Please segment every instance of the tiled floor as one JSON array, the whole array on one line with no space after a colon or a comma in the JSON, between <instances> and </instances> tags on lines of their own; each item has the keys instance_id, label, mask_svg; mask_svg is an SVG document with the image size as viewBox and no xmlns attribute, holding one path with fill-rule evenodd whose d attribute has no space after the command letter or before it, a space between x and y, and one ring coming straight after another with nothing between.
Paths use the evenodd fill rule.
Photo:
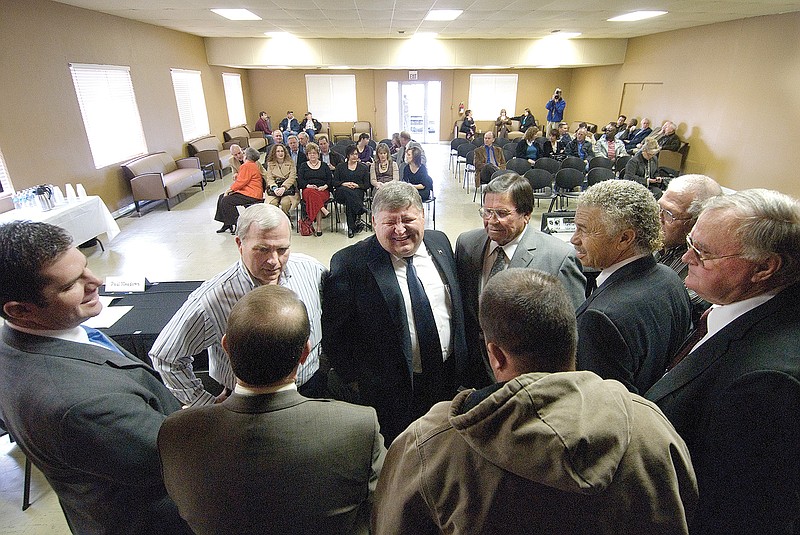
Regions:
<instances>
[{"instance_id":1,"label":"tiled floor","mask_svg":"<svg viewBox=\"0 0 800 535\"><path fill-rule=\"evenodd\" d=\"M231 234L215 234L220 224L213 219L217 196L231 183L231 174L226 174L223 181L211 182L203 192L193 189L168 211L162 202L148 205L142 217L131 215L117 220L122 232L101 251L99 247L83 250L88 257L90 267L97 276L140 274L152 281L205 280L235 262L239 255ZM31 497L33 503L27 511L21 512L24 458L17 447L3 437L0 441L0 534L60 534L69 532L55 495L39 472L34 467ZM473 190L467 193L449 169L449 145L425 145L425 149L436 195L436 228L445 232L453 244L460 232L481 226L482 222L478 214L479 202L473 202ZM325 220L322 237L293 235L292 250L314 256L327 266L336 251L367 236L362 234L348 240L345 229L332 234ZM538 227L540 214L546 210L544 206L535 212L532 222ZM433 226L429 216L428 228Z\"/></svg>"}]
</instances>

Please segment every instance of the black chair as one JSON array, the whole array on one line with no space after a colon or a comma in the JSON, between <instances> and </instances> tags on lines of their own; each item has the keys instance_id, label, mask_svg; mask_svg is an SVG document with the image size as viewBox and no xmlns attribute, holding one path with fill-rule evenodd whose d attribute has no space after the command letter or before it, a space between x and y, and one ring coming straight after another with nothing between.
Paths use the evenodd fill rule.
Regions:
<instances>
[{"instance_id":1,"label":"black chair","mask_svg":"<svg viewBox=\"0 0 800 535\"><path fill-rule=\"evenodd\" d=\"M597 167L602 167L611 170L614 168L614 162L607 158L602 156L597 156L589 160L589 165L588 169L591 170Z\"/></svg>"},{"instance_id":2,"label":"black chair","mask_svg":"<svg viewBox=\"0 0 800 535\"><path fill-rule=\"evenodd\" d=\"M427 220L427 214L430 213L431 215L433 230L437 229L436 228L436 205L435 203L436 199L433 190L431 190L428 200L422 201L423 208L426 213L425 215Z\"/></svg>"},{"instance_id":3,"label":"black chair","mask_svg":"<svg viewBox=\"0 0 800 535\"><path fill-rule=\"evenodd\" d=\"M475 150L474 149L467 152L465 158L464 179L462 187L466 187L468 193L469 193L470 181L470 174L472 175L474 181L474 175L476 170L474 163L474 154Z\"/></svg>"},{"instance_id":4,"label":"black chair","mask_svg":"<svg viewBox=\"0 0 800 535\"><path fill-rule=\"evenodd\" d=\"M484 140L482 135L476 135L474 139L470 142L475 148L480 147L484 145Z\"/></svg>"},{"instance_id":5,"label":"black chair","mask_svg":"<svg viewBox=\"0 0 800 535\"><path fill-rule=\"evenodd\" d=\"M23 490L22 510L25 511L30 507L30 498L31 476L32 465L30 459L25 455L24 471ZM8 432L5 427L5 422L0 418L0 437L8 434L11 442L14 442L14 438Z\"/></svg>"},{"instance_id":6,"label":"black chair","mask_svg":"<svg viewBox=\"0 0 800 535\"><path fill-rule=\"evenodd\" d=\"M381 143L385 144L391 148L392 144L391 139L385 138L387 139L382 139L379 143L379 144Z\"/></svg>"},{"instance_id":7,"label":"black chair","mask_svg":"<svg viewBox=\"0 0 800 535\"><path fill-rule=\"evenodd\" d=\"M467 164L467 154L470 152L474 152L475 148L468 140L462 139L462 143L458 145L456 149L457 153L456 166L456 174L458 177L461 173L461 166Z\"/></svg>"},{"instance_id":8,"label":"black chair","mask_svg":"<svg viewBox=\"0 0 800 535\"><path fill-rule=\"evenodd\" d=\"M558 171L555 175L555 196L552 200L548 212L552 212L554 204L558 200L560 210L567 205L570 198L576 198L580 195L580 191L575 191L576 188L583 187L585 177L583 172L573 168L565 168Z\"/></svg>"},{"instance_id":9,"label":"black chair","mask_svg":"<svg viewBox=\"0 0 800 535\"><path fill-rule=\"evenodd\" d=\"M370 139L368 143L368 146L372 147L372 148L374 152L377 148L377 143L372 139Z\"/></svg>"},{"instance_id":10,"label":"black chair","mask_svg":"<svg viewBox=\"0 0 800 535\"><path fill-rule=\"evenodd\" d=\"M345 158L347 145L345 144L338 144L338 143L331 146L331 151L335 152Z\"/></svg>"},{"instance_id":11,"label":"black chair","mask_svg":"<svg viewBox=\"0 0 800 535\"><path fill-rule=\"evenodd\" d=\"M463 138L454 138L450 144L450 155L449 168L452 172L457 169L458 165L458 147L464 144L470 144L467 140Z\"/></svg>"},{"instance_id":12,"label":"black chair","mask_svg":"<svg viewBox=\"0 0 800 535\"><path fill-rule=\"evenodd\" d=\"M531 168L523 176L529 181L534 193L534 198L539 206L540 200L553 200L555 196L553 185L553 175L548 171L544 169Z\"/></svg>"},{"instance_id":13,"label":"black chair","mask_svg":"<svg viewBox=\"0 0 800 535\"><path fill-rule=\"evenodd\" d=\"M503 147L507 144L511 142L508 138L497 138L494 143L496 145L502 148Z\"/></svg>"},{"instance_id":14,"label":"black chair","mask_svg":"<svg viewBox=\"0 0 800 535\"><path fill-rule=\"evenodd\" d=\"M509 161L516 156L516 154L515 145L511 144L508 144L503 147L504 158L505 156L506 161Z\"/></svg>"},{"instance_id":15,"label":"black chair","mask_svg":"<svg viewBox=\"0 0 800 535\"><path fill-rule=\"evenodd\" d=\"M507 161L506 168L515 172L522 176L529 170L533 167L530 164L527 159L514 157Z\"/></svg>"},{"instance_id":16,"label":"black chair","mask_svg":"<svg viewBox=\"0 0 800 535\"><path fill-rule=\"evenodd\" d=\"M586 176L587 183L587 187L595 184L602 181L607 180L611 180L616 178L616 176L612 170L608 168L602 167L594 167L596 168L590 169Z\"/></svg>"},{"instance_id":17,"label":"black chair","mask_svg":"<svg viewBox=\"0 0 800 535\"><path fill-rule=\"evenodd\" d=\"M483 199L482 194L483 190L488 184L492 180L497 177L513 172L513 171L506 169L498 169L492 173L488 180L489 181L484 182L483 178L484 174L483 173L489 170L485 167L483 167L481 176L482 178L480 185L475 189L473 196L473 203L479 195L481 207L483 204Z\"/></svg>"},{"instance_id":18,"label":"black chair","mask_svg":"<svg viewBox=\"0 0 800 535\"><path fill-rule=\"evenodd\" d=\"M561 163L554 159L547 157L543 157L536 160L533 167L537 169L542 169L546 170L552 174L550 175L555 175L559 171L561 167Z\"/></svg>"},{"instance_id":19,"label":"black chair","mask_svg":"<svg viewBox=\"0 0 800 535\"><path fill-rule=\"evenodd\" d=\"M624 177L625 167L632 157L630 156L621 156L614 161L614 165L613 169L619 179Z\"/></svg>"},{"instance_id":20,"label":"black chair","mask_svg":"<svg viewBox=\"0 0 800 535\"><path fill-rule=\"evenodd\" d=\"M561 169L571 168L579 171L584 174L586 169L586 164L582 158L573 156L568 156L561 161Z\"/></svg>"}]
</instances>

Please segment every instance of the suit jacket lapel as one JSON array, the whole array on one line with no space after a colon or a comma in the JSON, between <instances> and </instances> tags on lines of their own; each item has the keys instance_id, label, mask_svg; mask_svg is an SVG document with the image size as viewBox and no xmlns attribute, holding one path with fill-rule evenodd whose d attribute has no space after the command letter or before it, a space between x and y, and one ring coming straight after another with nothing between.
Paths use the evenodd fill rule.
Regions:
<instances>
[{"instance_id":1,"label":"suit jacket lapel","mask_svg":"<svg viewBox=\"0 0 800 535\"><path fill-rule=\"evenodd\" d=\"M531 231L526 227L519 244L509 264L509 268L520 267L528 267L533 260L534 251L537 249L536 238L535 232Z\"/></svg>"},{"instance_id":2,"label":"suit jacket lapel","mask_svg":"<svg viewBox=\"0 0 800 535\"><path fill-rule=\"evenodd\" d=\"M595 289L582 305L577 309L576 314L578 316L590 305L592 301L602 294L605 290L614 285L618 282L627 278L633 273L642 272L656 265L652 255L647 255L643 257L623 266L615 271L611 276Z\"/></svg>"}]
</instances>

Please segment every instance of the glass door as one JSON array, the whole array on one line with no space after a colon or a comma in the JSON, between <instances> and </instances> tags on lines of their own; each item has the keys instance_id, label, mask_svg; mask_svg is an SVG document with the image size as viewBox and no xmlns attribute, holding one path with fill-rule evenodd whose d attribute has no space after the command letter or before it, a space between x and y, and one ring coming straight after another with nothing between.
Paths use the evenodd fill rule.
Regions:
<instances>
[{"instance_id":1,"label":"glass door","mask_svg":"<svg viewBox=\"0 0 800 535\"><path fill-rule=\"evenodd\" d=\"M440 127L439 123L441 100L441 81L421 81L417 82L387 82L387 122L390 133L398 132L404 130L409 132L413 139L421 143L438 143L440 139L439 135Z\"/></svg>"}]
</instances>

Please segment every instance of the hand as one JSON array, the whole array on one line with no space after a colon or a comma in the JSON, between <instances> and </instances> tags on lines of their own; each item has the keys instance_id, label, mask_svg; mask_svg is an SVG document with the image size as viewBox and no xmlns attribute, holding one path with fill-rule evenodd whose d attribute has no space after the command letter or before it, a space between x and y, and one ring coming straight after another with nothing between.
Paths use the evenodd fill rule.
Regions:
<instances>
[{"instance_id":1,"label":"hand","mask_svg":"<svg viewBox=\"0 0 800 535\"><path fill-rule=\"evenodd\" d=\"M224 194L224 196L227 196L233 193L233 191L231 190L227 190Z\"/></svg>"},{"instance_id":2,"label":"hand","mask_svg":"<svg viewBox=\"0 0 800 535\"><path fill-rule=\"evenodd\" d=\"M349 188L352 189L357 189L358 187L358 185L356 183L352 182L347 182L343 183L344 186Z\"/></svg>"},{"instance_id":3,"label":"hand","mask_svg":"<svg viewBox=\"0 0 800 535\"><path fill-rule=\"evenodd\" d=\"M275 196L279 196L277 197L283 196L286 190L287 189L283 187L279 187L274 190Z\"/></svg>"},{"instance_id":4,"label":"hand","mask_svg":"<svg viewBox=\"0 0 800 535\"><path fill-rule=\"evenodd\" d=\"M328 185L327 184L316 188L317 189L320 191L326 191L328 189Z\"/></svg>"},{"instance_id":5,"label":"hand","mask_svg":"<svg viewBox=\"0 0 800 535\"><path fill-rule=\"evenodd\" d=\"M415 188L419 190L423 190L424 189L424 185L420 184L416 184L418 185L414 185Z\"/></svg>"},{"instance_id":6,"label":"hand","mask_svg":"<svg viewBox=\"0 0 800 535\"><path fill-rule=\"evenodd\" d=\"M310 189L316 190L319 189L316 185L308 185L307 188Z\"/></svg>"}]
</instances>

